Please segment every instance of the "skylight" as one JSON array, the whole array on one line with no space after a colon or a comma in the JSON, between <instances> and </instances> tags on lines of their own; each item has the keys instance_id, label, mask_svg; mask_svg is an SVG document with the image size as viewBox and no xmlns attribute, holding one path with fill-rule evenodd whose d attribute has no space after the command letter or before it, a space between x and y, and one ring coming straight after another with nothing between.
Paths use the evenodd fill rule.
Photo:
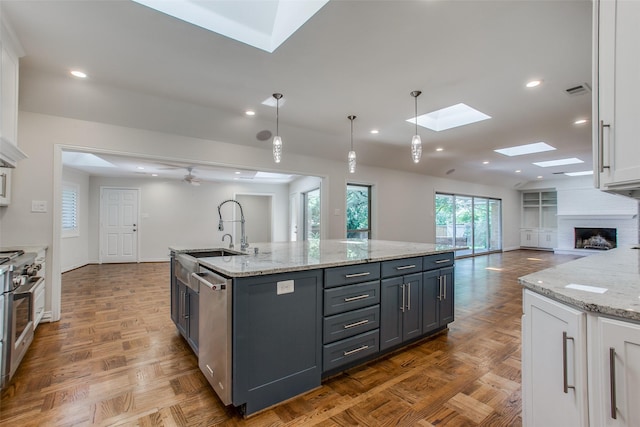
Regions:
<instances>
[{"instance_id":1,"label":"skylight","mask_svg":"<svg viewBox=\"0 0 640 427\"><path fill-rule=\"evenodd\" d=\"M534 143L493 150L496 152L508 156L516 156L549 151L557 149L543 142Z\"/></svg>"},{"instance_id":2,"label":"skylight","mask_svg":"<svg viewBox=\"0 0 640 427\"><path fill-rule=\"evenodd\" d=\"M565 159L561 159L549 161L538 162L534 162L533 164L540 167L549 167L565 165L583 163L585 162L577 158L567 158Z\"/></svg>"},{"instance_id":3,"label":"skylight","mask_svg":"<svg viewBox=\"0 0 640 427\"><path fill-rule=\"evenodd\" d=\"M95 167L116 168L117 166L91 153L77 152L62 151L62 161L64 165L72 167Z\"/></svg>"},{"instance_id":4,"label":"skylight","mask_svg":"<svg viewBox=\"0 0 640 427\"><path fill-rule=\"evenodd\" d=\"M187 22L268 52L273 52L308 20L324 6L329 0L286 1L282 0L240 1L162 0L131 0L138 3Z\"/></svg>"},{"instance_id":5,"label":"skylight","mask_svg":"<svg viewBox=\"0 0 640 427\"><path fill-rule=\"evenodd\" d=\"M593 175L593 170L585 170L587 171L569 172L565 172L564 174L568 176L578 176Z\"/></svg>"},{"instance_id":6,"label":"skylight","mask_svg":"<svg viewBox=\"0 0 640 427\"><path fill-rule=\"evenodd\" d=\"M417 121L417 125L436 131L441 131L485 120L492 118L491 117L462 103L461 103L425 114L418 116ZM405 121L415 124L416 120L413 117Z\"/></svg>"}]
</instances>

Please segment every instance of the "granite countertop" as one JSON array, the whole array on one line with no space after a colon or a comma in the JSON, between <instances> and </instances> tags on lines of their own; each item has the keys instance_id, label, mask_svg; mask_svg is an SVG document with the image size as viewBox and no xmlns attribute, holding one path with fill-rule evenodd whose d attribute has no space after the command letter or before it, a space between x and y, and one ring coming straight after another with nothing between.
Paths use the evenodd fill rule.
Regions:
<instances>
[{"instance_id":1,"label":"granite countertop","mask_svg":"<svg viewBox=\"0 0 640 427\"><path fill-rule=\"evenodd\" d=\"M328 240L292 242L260 243L252 244L245 255L198 258L200 264L229 277L244 277L277 273L315 269L419 256L451 252L467 248L446 245L376 240L344 239L346 240ZM200 248L169 247L173 253L197 252L205 252L212 249ZM253 252L258 248L258 253Z\"/></svg>"},{"instance_id":2,"label":"granite countertop","mask_svg":"<svg viewBox=\"0 0 640 427\"><path fill-rule=\"evenodd\" d=\"M569 304L585 311L602 314L625 319L640 321L640 250L630 246L618 248L589 256L521 277L519 281L524 287L553 299Z\"/></svg>"}]
</instances>

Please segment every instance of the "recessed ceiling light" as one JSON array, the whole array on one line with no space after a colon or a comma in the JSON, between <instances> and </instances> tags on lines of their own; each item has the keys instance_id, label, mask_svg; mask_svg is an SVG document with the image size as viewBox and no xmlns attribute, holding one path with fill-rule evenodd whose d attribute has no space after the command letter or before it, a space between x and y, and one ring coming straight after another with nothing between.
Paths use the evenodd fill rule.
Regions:
<instances>
[{"instance_id":1,"label":"recessed ceiling light","mask_svg":"<svg viewBox=\"0 0 640 427\"><path fill-rule=\"evenodd\" d=\"M255 116L255 111L251 110L246 110L245 113L248 116Z\"/></svg>"},{"instance_id":2,"label":"recessed ceiling light","mask_svg":"<svg viewBox=\"0 0 640 427\"><path fill-rule=\"evenodd\" d=\"M441 152L443 151L443 148L441 147L439 147L434 151Z\"/></svg>"},{"instance_id":3,"label":"recessed ceiling light","mask_svg":"<svg viewBox=\"0 0 640 427\"><path fill-rule=\"evenodd\" d=\"M500 149L493 150L496 152L508 156L516 156L549 151L557 149L543 142L535 142L537 143L528 144Z\"/></svg>"},{"instance_id":4,"label":"recessed ceiling light","mask_svg":"<svg viewBox=\"0 0 640 427\"><path fill-rule=\"evenodd\" d=\"M515 170L515 173L521 173L521 170Z\"/></svg>"},{"instance_id":5,"label":"recessed ceiling light","mask_svg":"<svg viewBox=\"0 0 640 427\"><path fill-rule=\"evenodd\" d=\"M155 173L154 173L150 175L153 177L157 177L159 175Z\"/></svg>"},{"instance_id":6,"label":"recessed ceiling light","mask_svg":"<svg viewBox=\"0 0 640 427\"><path fill-rule=\"evenodd\" d=\"M537 176L537 179L541 179L544 177L542 176Z\"/></svg>"},{"instance_id":7,"label":"recessed ceiling light","mask_svg":"<svg viewBox=\"0 0 640 427\"><path fill-rule=\"evenodd\" d=\"M566 158L564 159L560 159L548 161L538 162L534 162L533 164L540 167L549 167L565 165L583 163L585 162L577 158Z\"/></svg>"},{"instance_id":8,"label":"recessed ceiling light","mask_svg":"<svg viewBox=\"0 0 640 427\"><path fill-rule=\"evenodd\" d=\"M441 131L485 120L492 118L491 117L462 103L461 103L425 114L417 117L417 123L420 126L436 131ZM415 124L416 118L413 117L405 121Z\"/></svg>"},{"instance_id":9,"label":"recessed ceiling light","mask_svg":"<svg viewBox=\"0 0 640 427\"><path fill-rule=\"evenodd\" d=\"M574 124L578 125L587 123L587 119L579 119L575 121L574 120Z\"/></svg>"},{"instance_id":10,"label":"recessed ceiling light","mask_svg":"<svg viewBox=\"0 0 640 427\"><path fill-rule=\"evenodd\" d=\"M70 71L70 74L76 77L81 78L86 78L87 76L87 74L81 71L77 70L74 70Z\"/></svg>"},{"instance_id":11,"label":"recessed ceiling light","mask_svg":"<svg viewBox=\"0 0 640 427\"><path fill-rule=\"evenodd\" d=\"M578 176L593 175L593 170L585 170L587 171L571 172L565 172L564 174L568 176Z\"/></svg>"},{"instance_id":12,"label":"recessed ceiling light","mask_svg":"<svg viewBox=\"0 0 640 427\"><path fill-rule=\"evenodd\" d=\"M379 134L379 130L375 129L373 129L369 132L372 134Z\"/></svg>"},{"instance_id":13,"label":"recessed ceiling light","mask_svg":"<svg viewBox=\"0 0 640 427\"><path fill-rule=\"evenodd\" d=\"M489 161L483 161L483 164L486 165L490 163Z\"/></svg>"},{"instance_id":14,"label":"recessed ceiling light","mask_svg":"<svg viewBox=\"0 0 640 427\"><path fill-rule=\"evenodd\" d=\"M144 170L145 168L141 166L138 166L137 169L140 170Z\"/></svg>"},{"instance_id":15,"label":"recessed ceiling light","mask_svg":"<svg viewBox=\"0 0 640 427\"><path fill-rule=\"evenodd\" d=\"M543 82L540 80L532 80L528 82L527 81L526 86L528 88L533 88L538 86Z\"/></svg>"},{"instance_id":16,"label":"recessed ceiling light","mask_svg":"<svg viewBox=\"0 0 640 427\"><path fill-rule=\"evenodd\" d=\"M237 175L241 174L241 171L235 171L234 173Z\"/></svg>"}]
</instances>

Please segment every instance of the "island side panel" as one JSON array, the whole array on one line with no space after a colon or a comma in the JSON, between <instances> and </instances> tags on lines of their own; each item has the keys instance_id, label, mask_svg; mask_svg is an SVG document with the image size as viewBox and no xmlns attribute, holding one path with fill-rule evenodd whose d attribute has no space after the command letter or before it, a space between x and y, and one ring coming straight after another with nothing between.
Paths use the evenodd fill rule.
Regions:
<instances>
[{"instance_id":1,"label":"island side panel","mask_svg":"<svg viewBox=\"0 0 640 427\"><path fill-rule=\"evenodd\" d=\"M305 271L234 279L233 294L233 404L240 407L243 412L248 415L320 386L322 369L322 305L323 271L319 269Z\"/></svg>"}]
</instances>

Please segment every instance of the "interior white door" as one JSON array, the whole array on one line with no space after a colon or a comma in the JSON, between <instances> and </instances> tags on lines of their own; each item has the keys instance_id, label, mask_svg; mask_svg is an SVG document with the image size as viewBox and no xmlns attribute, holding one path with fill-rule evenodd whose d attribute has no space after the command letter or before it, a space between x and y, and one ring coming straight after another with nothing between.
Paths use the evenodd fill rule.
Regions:
<instances>
[{"instance_id":1,"label":"interior white door","mask_svg":"<svg viewBox=\"0 0 640 427\"><path fill-rule=\"evenodd\" d=\"M138 261L138 201L139 194L138 189L122 188L103 188L101 192L101 219L100 246L101 250L100 257L102 263L122 263Z\"/></svg>"}]
</instances>

